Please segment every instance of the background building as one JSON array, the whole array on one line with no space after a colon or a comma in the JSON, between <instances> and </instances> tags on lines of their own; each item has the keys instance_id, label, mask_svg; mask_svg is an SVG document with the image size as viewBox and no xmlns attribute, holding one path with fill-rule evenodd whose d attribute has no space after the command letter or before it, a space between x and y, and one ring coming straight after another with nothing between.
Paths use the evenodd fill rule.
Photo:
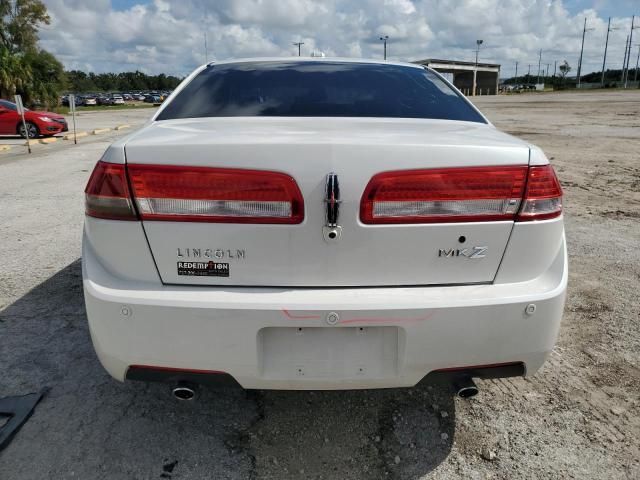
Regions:
<instances>
[{"instance_id":1,"label":"background building","mask_svg":"<svg viewBox=\"0 0 640 480\"><path fill-rule=\"evenodd\" d=\"M496 95L498 91L500 72L500 65L496 64L480 63L448 60L432 59L425 59L412 62L414 63L427 66L445 75L460 91L466 95L473 95L474 71L476 71L476 95Z\"/></svg>"}]
</instances>

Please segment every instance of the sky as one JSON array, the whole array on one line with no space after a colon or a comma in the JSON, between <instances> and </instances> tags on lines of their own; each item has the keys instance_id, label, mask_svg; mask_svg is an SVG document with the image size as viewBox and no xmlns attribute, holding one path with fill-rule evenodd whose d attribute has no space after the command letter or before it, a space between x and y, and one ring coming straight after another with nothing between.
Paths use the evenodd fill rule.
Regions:
<instances>
[{"instance_id":1,"label":"sky","mask_svg":"<svg viewBox=\"0 0 640 480\"><path fill-rule=\"evenodd\" d=\"M539 53L542 49L542 65L552 73L555 63L567 60L575 74L579 58L584 20L587 19L583 66L583 73L601 71L608 17L612 17L606 68L621 68L632 15L640 15L640 0L272 0L44 0L51 17L51 24L40 29L41 46L56 55L67 68L98 72L142 71L151 74L163 73L184 76L206 61L249 57L298 55L293 42L303 42L302 55L309 55L315 50L330 56L382 58L383 46L379 36L388 36L388 59L404 61L432 58L474 61L476 39L483 39L478 61L502 64L502 77L513 76L518 61L518 73L537 74ZM634 33L631 65L634 66L640 43L640 27Z\"/></svg>"}]
</instances>

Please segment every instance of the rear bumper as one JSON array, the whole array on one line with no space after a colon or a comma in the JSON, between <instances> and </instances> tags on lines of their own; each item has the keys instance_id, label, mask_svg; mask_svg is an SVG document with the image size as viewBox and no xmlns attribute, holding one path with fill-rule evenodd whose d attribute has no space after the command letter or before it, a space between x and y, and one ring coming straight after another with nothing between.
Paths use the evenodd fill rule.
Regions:
<instances>
[{"instance_id":1,"label":"rear bumper","mask_svg":"<svg viewBox=\"0 0 640 480\"><path fill-rule=\"evenodd\" d=\"M552 265L535 280L517 283L467 286L394 288L297 289L181 287L118 279L102 266L86 242L83 251L83 282L90 332L97 355L108 372L118 380L124 380L131 366L148 366L190 370L223 372L233 377L244 389L343 389L405 387L415 385L432 372L459 367L523 362L528 376L541 367L556 341L563 309L567 282L566 246L564 240Z\"/></svg>"}]
</instances>

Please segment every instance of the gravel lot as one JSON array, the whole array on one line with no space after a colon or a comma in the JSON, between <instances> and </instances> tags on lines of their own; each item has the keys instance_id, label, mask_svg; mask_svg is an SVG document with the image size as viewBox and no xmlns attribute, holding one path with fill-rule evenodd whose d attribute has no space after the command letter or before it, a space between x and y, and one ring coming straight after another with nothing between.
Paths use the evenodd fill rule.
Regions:
<instances>
[{"instance_id":1,"label":"gravel lot","mask_svg":"<svg viewBox=\"0 0 640 480\"><path fill-rule=\"evenodd\" d=\"M541 146L556 166L566 193L566 220L571 272L568 301L558 346L541 372L533 378L480 382L481 394L471 400L454 399L446 388L436 386L404 390L336 392L203 391L197 402L176 403L163 385L115 382L101 369L90 344L82 298L80 260L80 235L83 213L83 188L93 165L116 133L96 136L76 147L68 143L38 148L32 156L0 153L0 396L25 394L48 386L51 390L13 441L0 455L0 479L82 478L263 479L298 478L348 479L487 478L640 478L640 248L640 92L521 95L477 98L477 104L498 127ZM100 113L104 126L141 122L152 112L145 110L142 116L125 120Z\"/></svg>"}]
</instances>

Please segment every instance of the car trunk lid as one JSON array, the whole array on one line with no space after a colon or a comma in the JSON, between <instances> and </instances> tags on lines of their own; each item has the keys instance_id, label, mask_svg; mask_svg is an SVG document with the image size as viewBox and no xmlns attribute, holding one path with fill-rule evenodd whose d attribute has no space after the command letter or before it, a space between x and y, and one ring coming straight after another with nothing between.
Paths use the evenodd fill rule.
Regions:
<instances>
[{"instance_id":1,"label":"car trunk lid","mask_svg":"<svg viewBox=\"0 0 640 480\"><path fill-rule=\"evenodd\" d=\"M132 138L125 147L127 162L133 168L138 165L189 166L201 168L238 169L278 172L294 179L304 203L304 219L290 224L148 220L142 221L156 265L164 283L218 286L276 286L299 287L396 286L486 283L493 281L511 232L513 220L455 221L444 223L396 223L370 224L362 221L361 200L370 180L383 172L404 170L527 166L530 151L526 144L487 125L477 123L434 120L395 119L237 117L175 120L153 123ZM329 173L339 180L339 233L335 239L328 238L327 183Z\"/></svg>"}]
</instances>

